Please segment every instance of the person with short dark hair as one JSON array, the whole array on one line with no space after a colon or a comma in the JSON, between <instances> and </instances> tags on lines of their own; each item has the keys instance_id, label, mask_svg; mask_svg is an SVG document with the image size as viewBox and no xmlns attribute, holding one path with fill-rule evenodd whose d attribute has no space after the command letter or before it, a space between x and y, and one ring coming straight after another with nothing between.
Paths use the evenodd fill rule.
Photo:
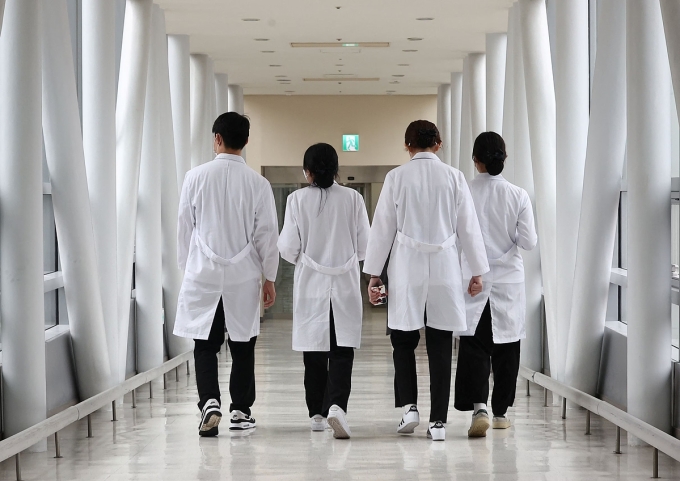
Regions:
<instances>
[{"instance_id":1,"label":"person with short dark hair","mask_svg":"<svg viewBox=\"0 0 680 481\"><path fill-rule=\"evenodd\" d=\"M455 385L455 408L462 411L473 411L472 421L467 435L471 437L483 437L490 426L496 429L508 429L511 424L506 411L514 402L520 357L520 339L525 338L525 313L526 309L523 260L518 248L530 250L536 246L537 239L531 202L526 191L510 183L501 176L507 156L504 141L496 132L484 132L474 141L473 160L479 174L469 184L483 235L490 271L483 276L483 290L475 297L466 294L467 330L458 333L460 340ZM492 399L493 423L490 423L486 404L489 396L489 378L492 367L494 380ZM466 280L472 275L465 255L463 261L463 273Z\"/></svg>"},{"instance_id":2,"label":"person with short dark hair","mask_svg":"<svg viewBox=\"0 0 680 481\"><path fill-rule=\"evenodd\" d=\"M387 269L389 278L388 317L395 370L395 406L403 409L402 419L397 428L398 434L411 434L419 423L417 376L415 353L420 337L419 329L425 328L430 377L431 409L427 434L434 441L444 441L450 396L453 332L467 328L459 252L461 248L472 267L473 276L467 286L468 292L475 296L482 288L481 276L489 270L482 235L466 180L460 171L442 162L435 154L442 147L438 128L429 121L420 120L410 123L405 134L405 146L411 158L410 162L388 173L377 205L370 233L364 271L371 275L368 295L374 304L382 293L376 290L382 283L380 276L389 254L390 259Z\"/></svg>"},{"instance_id":3,"label":"person with short dark hair","mask_svg":"<svg viewBox=\"0 0 680 481\"><path fill-rule=\"evenodd\" d=\"M293 350L302 351L305 369L304 384L312 431L324 431L326 423L332 428L335 438L349 439L351 432L346 417L355 349L360 347L362 323L362 303L359 262L365 258L369 227L369 221L363 197L355 190L337 184L338 154L330 144L321 143L311 146L304 154L303 173L310 186L293 192L287 199L284 224L278 243L282 258L295 265L293 304Z\"/></svg>"},{"instance_id":4,"label":"person with short dark hair","mask_svg":"<svg viewBox=\"0 0 680 481\"><path fill-rule=\"evenodd\" d=\"M269 182L246 165L240 153L248 142L250 121L234 111L219 116L213 125L215 160L191 169L185 176L180 199L178 225L178 264L185 273L179 295L174 335L195 339L194 354L199 401L198 406L202 413L199 436L216 436L222 415L218 373L217 355L225 339L225 327L229 334L228 343L232 359L229 389L231 397L229 429L233 431L249 430L257 426L250 409L255 401L254 350L260 327L260 299L266 308L273 306L276 295L274 284L278 268L278 226L273 193Z\"/></svg>"}]
</instances>

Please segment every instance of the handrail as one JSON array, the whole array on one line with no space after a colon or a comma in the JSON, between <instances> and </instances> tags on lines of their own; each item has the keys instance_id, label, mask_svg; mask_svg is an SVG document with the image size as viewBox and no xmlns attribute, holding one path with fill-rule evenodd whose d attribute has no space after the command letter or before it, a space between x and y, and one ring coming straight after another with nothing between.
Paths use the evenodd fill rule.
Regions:
<instances>
[{"instance_id":1,"label":"handrail","mask_svg":"<svg viewBox=\"0 0 680 481\"><path fill-rule=\"evenodd\" d=\"M20 453L31 446L75 422L84 418L101 408L128 393L178 367L185 362L191 359L193 351L188 351L167 361L160 366L133 376L120 384L64 410L31 427L1 441L0 442L0 462Z\"/></svg>"},{"instance_id":2,"label":"handrail","mask_svg":"<svg viewBox=\"0 0 680 481\"><path fill-rule=\"evenodd\" d=\"M520 365L520 376L543 387L548 390L581 406L591 412L598 415L642 440L675 460L680 461L680 440L661 430L604 401L587 394L581 391L561 383L550 377Z\"/></svg>"}]
</instances>

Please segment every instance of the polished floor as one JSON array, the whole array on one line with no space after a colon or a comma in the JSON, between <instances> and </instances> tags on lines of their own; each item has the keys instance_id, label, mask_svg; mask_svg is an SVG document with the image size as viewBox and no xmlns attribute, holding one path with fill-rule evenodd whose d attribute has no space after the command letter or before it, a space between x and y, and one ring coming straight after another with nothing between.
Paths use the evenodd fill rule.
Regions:
<instances>
[{"instance_id":1,"label":"polished floor","mask_svg":"<svg viewBox=\"0 0 680 481\"><path fill-rule=\"evenodd\" d=\"M265 321L257 347L257 400L252 412L260 426L248 436L231 435L226 429L218 438L202 439L197 436L198 416L194 378L182 366L177 383L174 371L168 375L166 391L160 379L153 386L154 398L150 400L148 388L139 390L137 408L132 410L129 395L118 412L118 422L111 422L111 411L94 414L94 437L88 439L86 422L77 423L59 433L63 458L55 460L53 439L49 440L47 453L22 454L23 480L169 480L433 480L537 480L650 479L652 472L652 448L635 448L623 445L623 455L614 455L615 427L593 415L591 436L584 435L585 413L571 408L565 422L558 407L543 408L543 391L533 385L530 398L526 396L526 383L520 381L515 407L509 412L515 424L509 431L489 431L489 437L469 440L466 435L470 414L450 411L446 442L436 444L426 438L424 423L410 436L398 436L395 431L401 413L393 408L391 347L384 333L384 313L375 310L366 315L362 348L357 353L348 416L353 435L350 440L335 440L330 432L310 433L304 400L302 355L290 350L291 321ZM425 420L429 412L427 364L422 344L419 348L420 411ZM680 479L680 464L660 454L660 476L666 479ZM230 364L224 350L220 356L220 377L226 393ZM0 463L0 479L15 479L14 459Z\"/></svg>"}]
</instances>

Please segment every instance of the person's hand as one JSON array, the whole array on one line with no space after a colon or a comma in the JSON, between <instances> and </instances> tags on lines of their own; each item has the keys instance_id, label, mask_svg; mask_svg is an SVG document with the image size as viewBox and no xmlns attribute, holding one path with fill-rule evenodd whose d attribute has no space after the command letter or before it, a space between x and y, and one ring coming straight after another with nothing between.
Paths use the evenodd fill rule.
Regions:
<instances>
[{"instance_id":1,"label":"person's hand","mask_svg":"<svg viewBox=\"0 0 680 481\"><path fill-rule=\"evenodd\" d=\"M468 294L472 297L474 297L482 291L483 287L482 276L473 276L470 281L468 288Z\"/></svg>"},{"instance_id":2,"label":"person's hand","mask_svg":"<svg viewBox=\"0 0 680 481\"><path fill-rule=\"evenodd\" d=\"M263 300L265 308L269 308L273 306L275 302L276 296L276 292L274 282L266 280L263 286Z\"/></svg>"},{"instance_id":3,"label":"person's hand","mask_svg":"<svg viewBox=\"0 0 680 481\"><path fill-rule=\"evenodd\" d=\"M372 289L377 288L384 285L381 279L377 277L371 277L368 287L369 301L374 305L378 305L379 301L382 296L380 292ZM385 296L388 294L385 292Z\"/></svg>"}]
</instances>

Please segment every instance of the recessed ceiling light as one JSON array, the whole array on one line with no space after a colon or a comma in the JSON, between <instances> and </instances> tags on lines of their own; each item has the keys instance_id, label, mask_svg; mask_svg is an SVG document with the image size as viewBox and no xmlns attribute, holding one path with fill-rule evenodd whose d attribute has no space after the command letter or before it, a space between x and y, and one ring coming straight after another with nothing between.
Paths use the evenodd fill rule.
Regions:
<instances>
[{"instance_id":1,"label":"recessed ceiling light","mask_svg":"<svg viewBox=\"0 0 680 481\"><path fill-rule=\"evenodd\" d=\"M257 38L253 40L256 40L254 41L262 42L269 41L269 39L263 38Z\"/></svg>"},{"instance_id":2,"label":"recessed ceiling light","mask_svg":"<svg viewBox=\"0 0 680 481\"><path fill-rule=\"evenodd\" d=\"M413 41L420 41L424 39L422 38L415 37L411 37L406 40Z\"/></svg>"},{"instance_id":3,"label":"recessed ceiling light","mask_svg":"<svg viewBox=\"0 0 680 481\"><path fill-rule=\"evenodd\" d=\"M243 18L242 21L247 22L257 22L261 20L258 18Z\"/></svg>"},{"instance_id":4,"label":"recessed ceiling light","mask_svg":"<svg viewBox=\"0 0 680 481\"><path fill-rule=\"evenodd\" d=\"M279 78L285 78L288 76L286 75L277 75L274 77Z\"/></svg>"},{"instance_id":5,"label":"recessed ceiling light","mask_svg":"<svg viewBox=\"0 0 680 481\"><path fill-rule=\"evenodd\" d=\"M267 50L263 51L260 52L262 53L267 53L265 54L275 53L275 51Z\"/></svg>"},{"instance_id":6,"label":"recessed ceiling light","mask_svg":"<svg viewBox=\"0 0 680 481\"><path fill-rule=\"evenodd\" d=\"M340 67L344 66L344 64L335 64L335 66Z\"/></svg>"},{"instance_id":7,"label":"recessed ceiling light","mask_svg":"<svg viewBox=\"0 0 680 481\"><path fill-rule=\"evenodd\" d=\"M402 74L396 74L392 75L392 77L404 77L404 75Z\"/></svg>"},{"instance_id":8,"label":"recessed ceiling light","mask_svg":"<svg viewBox=\"0 0 680 481\"><path fill-rule=\"evenodd\" d=\"M421 21L431 21L435 19L431 17L419 17L421 18L416 18L416 20Z\"/></svg>"},{"instance_id":9,"label":"recessed ceiling light","mask_svg":"<svg viewBox=\"0 0 680 481\"><path fill-rule=\"evenodd\" d=\"M280 67L283 65L274 64L272 64L268 66L272 67Z\"/></svg>"},{"instance_id":10,"label":"recessed ceiling light","mask_svg":"<svg viewBox=\"0 0 680 481\"><path fill-rule=\"evenodd\" d=\"M403 50L403 52L408 53L418 52L417 51L419 50L411 49L407 49Z\"/></svg>"}]
</instances>

